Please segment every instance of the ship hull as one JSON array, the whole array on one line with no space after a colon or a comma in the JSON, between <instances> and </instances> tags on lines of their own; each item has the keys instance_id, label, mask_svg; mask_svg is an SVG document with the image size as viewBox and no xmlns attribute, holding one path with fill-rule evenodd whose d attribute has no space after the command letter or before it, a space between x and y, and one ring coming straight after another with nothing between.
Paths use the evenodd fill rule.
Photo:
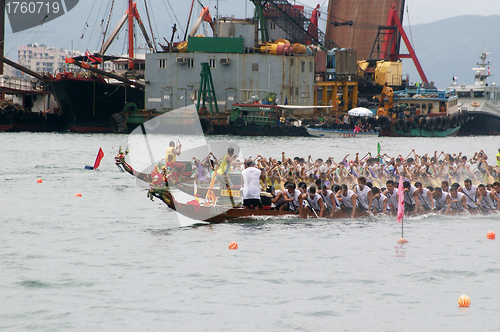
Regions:
<instances>
[{"instance_id":1,"label":"ship hull","mask_svg":"<svg viewBox=\"0 0 500 332\"><path fill-rule=\"evenodd\" d=\"M491 135L500 135L500 116L488 112L476 111L472 111L467 113L467 118L465 122L461 127L458 133L459 136L468 136Z\"/></svg>"},{"instance_id":2,"label":"ship hull","mask_svg":"<svg viewBox=\"0 0 500 332\"><path fill-rule=\"evenodd\" d=\"M112 84L107 83L96 80L71 78L69 79L59 79L51 83L51 88L60 106L64 118L70 131L82 133L105 133L112 132L110 121L111 115L122 112L126 102L131 102L136 104L139 109L144 108L144 91L137 88L128 87L124 85Z\"/></svg>"},{"instance_id":3,"label":"ship hull","mask_svg":"<svg viewBox=\"0 0 500 332\"><path fill-rule=\"evenodd\" d=\"M7 118L3 113L0 117L0 132L18 132L22 131L35 132L53 132L66 131L67 127L63 117L60 115L51 113L44 115L40 112L34 112L26 111L21 119L16 117L12 119Z\"/></svg>"},{"instance_id":4,"label":"ship hull","mask_svg":"<svg viewBox=\"0 0 500 332\"><path fill-rule=\"evenodd\" d=\"M400 130L396 129L393 124L390 129L383 129L380 136L399 137L441 137L456 136L461 128L459 127L454 128L450 128L443 130L433 130L431 131L424 128L413 128L409 131Z\"/></svg>"}]
</instances>

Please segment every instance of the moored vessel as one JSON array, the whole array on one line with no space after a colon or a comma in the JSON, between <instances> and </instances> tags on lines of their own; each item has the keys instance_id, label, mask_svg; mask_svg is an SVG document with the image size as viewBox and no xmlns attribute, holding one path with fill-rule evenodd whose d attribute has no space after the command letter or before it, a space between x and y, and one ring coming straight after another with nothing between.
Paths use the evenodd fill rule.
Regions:
<instances>
[{"instance_id":1,"label":"moored vessel","mask_svg":"<svg viewBox=\"0 0 500 332\"><path fill-rule=\"evenodd\" d=\"M394 92L393 101L377 111L378 116L378 121L382 129L381 136L422 137L443 137L457 135L460 127L465 122L465 113L458 112L457 95L455 89L439 90L429 84L418 84L401 91Z\"/></svg>"}]
</instances>

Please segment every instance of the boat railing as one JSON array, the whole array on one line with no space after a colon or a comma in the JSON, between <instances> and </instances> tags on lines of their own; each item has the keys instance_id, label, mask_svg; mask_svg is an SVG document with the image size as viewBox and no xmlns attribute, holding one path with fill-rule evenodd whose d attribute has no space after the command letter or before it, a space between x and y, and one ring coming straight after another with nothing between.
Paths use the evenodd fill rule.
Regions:
<instances>
[{"instance_id":1,"label":"boat railing","mask_svg":"<svg viewBox=\"0 0 500 332\"><path fill-rule=\"evenodd\" d=\"M13 90L32 91L36 91L38 90L35 83L31 80L30 79L11 77L3 75L0 75L0 88L12 89Z\"/></svg>"}]
</instances>

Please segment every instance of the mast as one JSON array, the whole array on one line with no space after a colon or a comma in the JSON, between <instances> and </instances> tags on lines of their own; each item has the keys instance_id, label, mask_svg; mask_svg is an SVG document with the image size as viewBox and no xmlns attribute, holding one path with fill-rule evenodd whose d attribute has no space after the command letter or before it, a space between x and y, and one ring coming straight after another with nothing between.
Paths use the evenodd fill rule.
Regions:
<instances>
[{"instance_id":1,"label":"mast","mask_svg":"<svg viewBox=\"0 0 500 332\"><path fill-rule=\"evenodd\" d=\"M0 0L0 12L1 10L0 17L0 75L4 75L4 68L2 58L3 60L4 54L5 33L5 0Z\"/></svg>"},{"instance_id":2,"label":"mast","mask_svg":"<svg viewBox=\"0 0 500 332\"><path fill-rule=\"evenodd\" d=\"M133 8L133 1L129 0L128 18L128 22L129 46L129 70L133 70L134 68L134 53L133 34L133 21L134 17L133 12L132 6Z\"/></svg>"}]
</instances>

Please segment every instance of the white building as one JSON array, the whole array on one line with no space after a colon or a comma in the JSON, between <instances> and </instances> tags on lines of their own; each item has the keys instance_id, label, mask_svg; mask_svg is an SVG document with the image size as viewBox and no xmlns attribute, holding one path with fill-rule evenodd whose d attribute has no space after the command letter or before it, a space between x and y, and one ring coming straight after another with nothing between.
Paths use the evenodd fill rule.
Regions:
<instances>
[{"instance_id":1,"label":"white building","mask_svg":"<svg viewBox=\"0 0 500 332\"><path fill-rule=\"evenodd\" d=\"M40 45L35 43L36 44L31 44L18 46L18 63L23 66L35 72L44 72L53 74L60 68L64 68L69 69L68 64L65 63L65 58L82 54L77 51L64 50L59 48L52 47L48 47L44 45Z\"/></svg>"}]
</instances>

